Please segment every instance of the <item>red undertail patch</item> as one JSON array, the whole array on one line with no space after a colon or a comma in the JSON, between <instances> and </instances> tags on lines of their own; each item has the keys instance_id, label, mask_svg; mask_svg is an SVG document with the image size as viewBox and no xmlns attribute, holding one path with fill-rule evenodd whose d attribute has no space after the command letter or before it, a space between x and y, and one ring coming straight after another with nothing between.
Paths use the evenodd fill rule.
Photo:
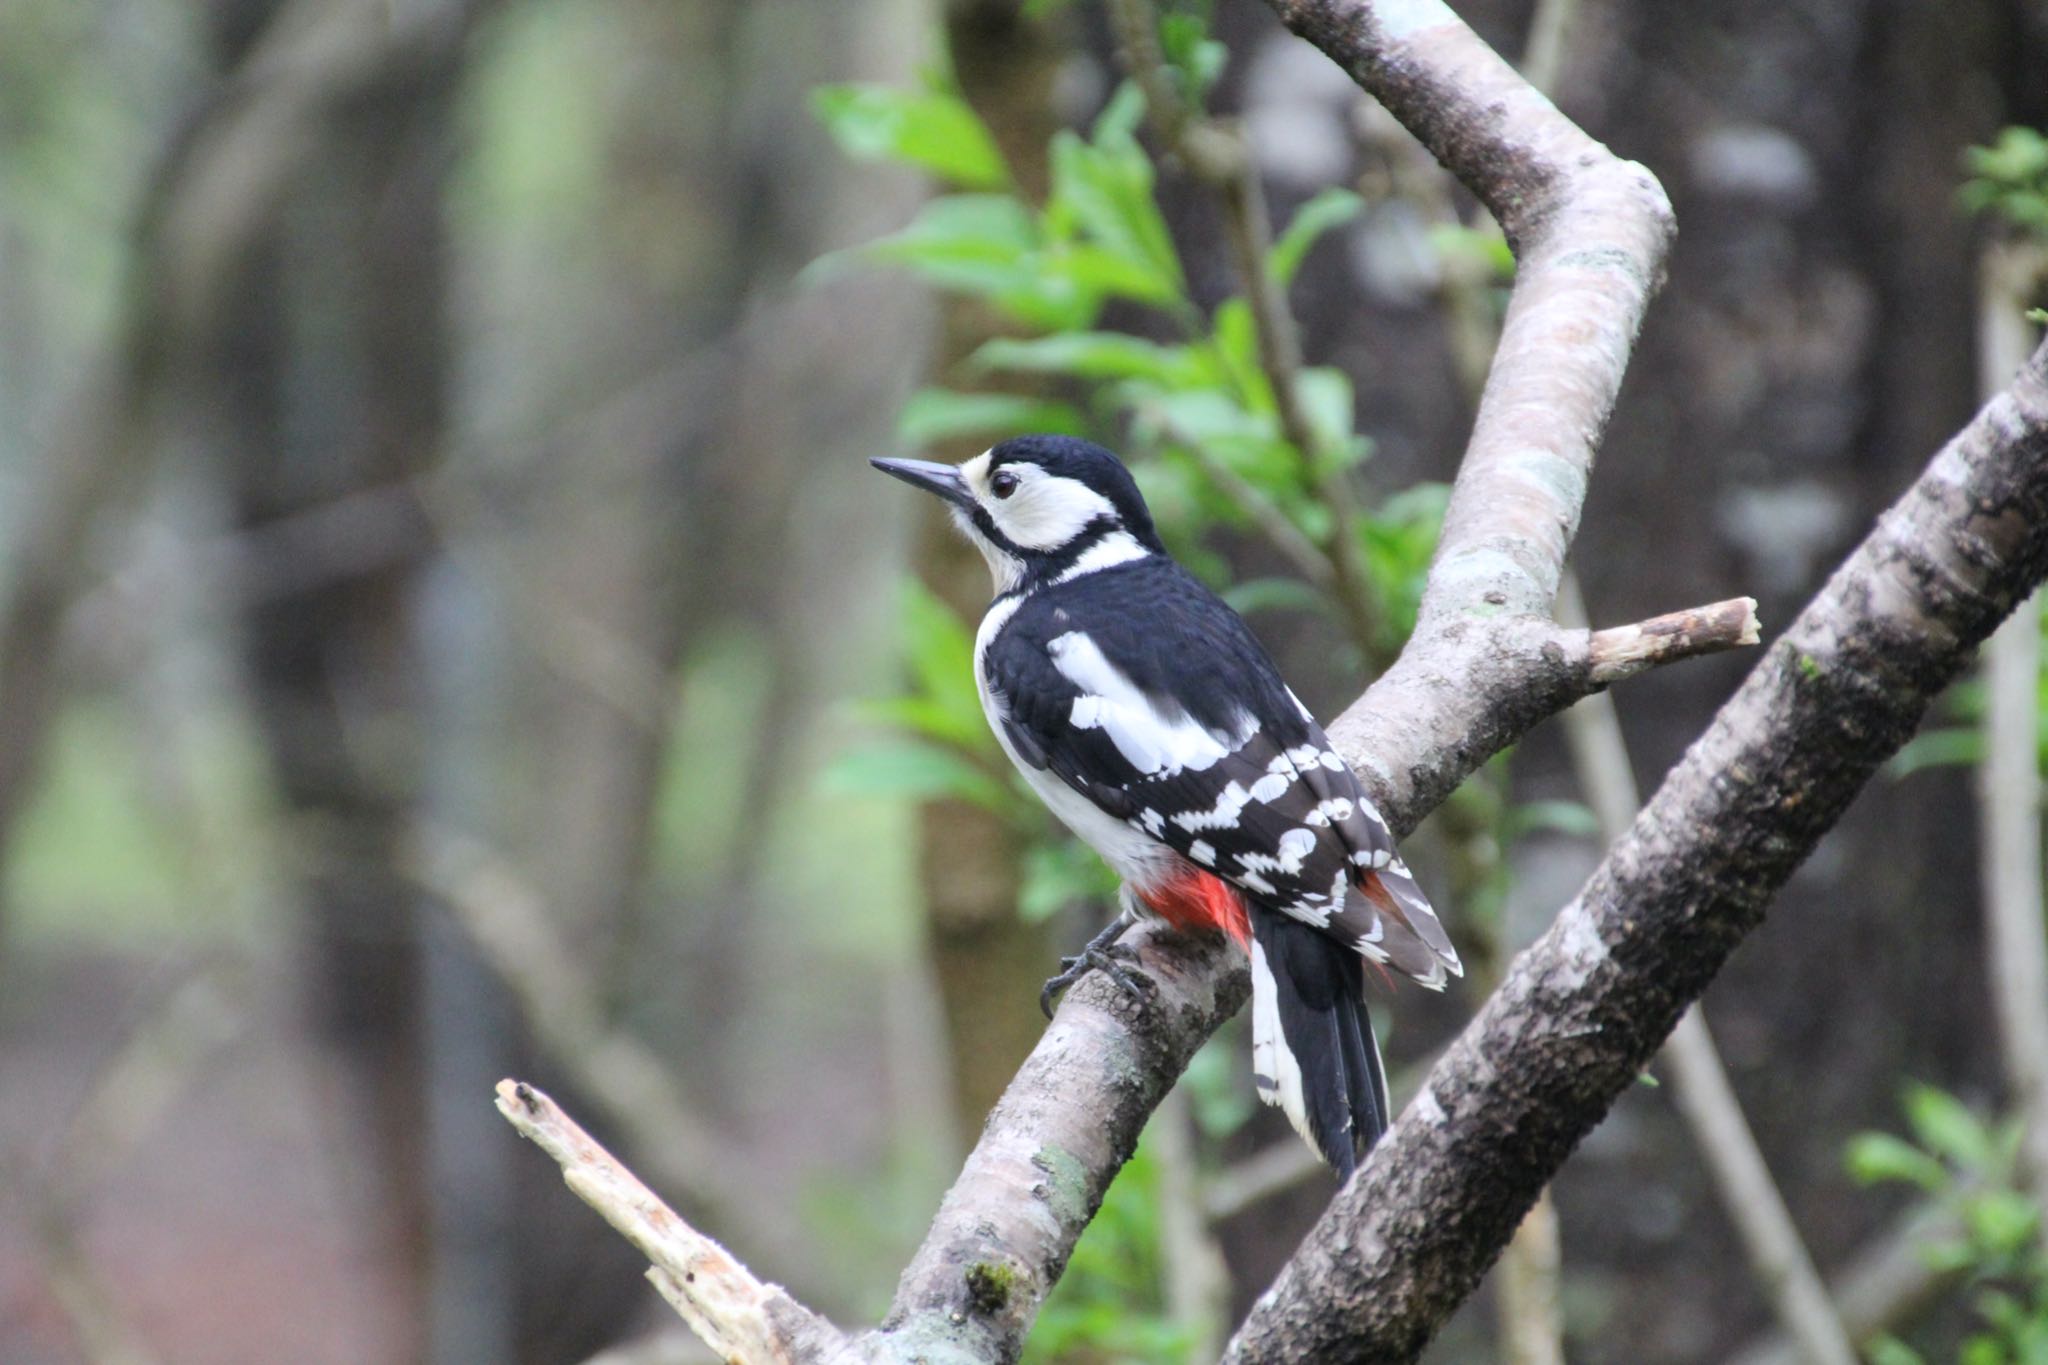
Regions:
<instances>
[{"instance_id":1,"label":"red undertail patch","mask_svg":"<svg viewBox=\"0 0 2048 1365\"><path fill-rule=\"evenodd\" d=\"M1184 931L1219 929L1229 934L1242 948L1249 952L1250 928L1245 905L1239 893L1225 881L1184 861L1171 876L1137 893L1142 901L1175 928Z\"/></svg>"}]
</instances>

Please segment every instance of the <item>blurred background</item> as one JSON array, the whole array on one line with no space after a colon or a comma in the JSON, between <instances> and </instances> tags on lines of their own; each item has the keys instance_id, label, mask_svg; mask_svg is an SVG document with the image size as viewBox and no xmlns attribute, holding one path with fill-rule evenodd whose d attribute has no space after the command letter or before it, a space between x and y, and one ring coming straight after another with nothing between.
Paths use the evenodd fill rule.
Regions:
<instances>
[{"instance_id":1,"label":"blurred background","mask_svg":"<svg viewBox=\"0 0 2048 1365\"><path fill-rule=\"evenodd\" d=\"M983 732L966 661L986 574L868 455L965 456L1022 429L1089 433L1130 454L1175 549L1246 612L1315 711L1332 717L1400 645L1512 270L1496 231L1389 119L1259 5L1027 0L0 0L0 1359L14 1365L695 1360L629 1252L490 1109L501 1075L541 1083L753 1269L845 1323L872 1321L992 1100L1038 1033L1037 983L1105 915L1103 874L1022 797ZM2048 15L2036 0L1475 1L1458 9L1590 131L1664 179L1682 231L1598 468L1573 561L1591 619L1606 625L1748 592L1776 630L2023 352L2047 197ZM2048 1261L2022 1141L2026 1039L2000 1027L1978 779L1986 754L2038 754L2039 671L2022 644L2002 736L1982 683L1961 688L1803 869L1705 1002L1726 1071L1811 1260L1866 1295L1852 1330L1882 1362L2048 1360ZM1732 1112L1661 1065L1586 1143L1493 1283L1449 1326L1434 1360L1792 1360L1740 1228L1769 1187L1725 1196L1697 1112ZM1032 1339L1035 1360L1209 1359L1331 1192L1277 1116L1253 1110L1241 1020L1212 1044L1155 1122ZM1444 999L1404 989L1376 1008L1400 1093L1595 862L1630 778L1650 790L1748 666L1724 655L1627 683L1608 712L1548 725L1474 779L1410 846L1475 972ZM1989 801L2022 814L2020 870L2040 868L2032 791ZM1204 135L1253 159L1246 177L1201 155Z\"/></svg>"}]
</instances>

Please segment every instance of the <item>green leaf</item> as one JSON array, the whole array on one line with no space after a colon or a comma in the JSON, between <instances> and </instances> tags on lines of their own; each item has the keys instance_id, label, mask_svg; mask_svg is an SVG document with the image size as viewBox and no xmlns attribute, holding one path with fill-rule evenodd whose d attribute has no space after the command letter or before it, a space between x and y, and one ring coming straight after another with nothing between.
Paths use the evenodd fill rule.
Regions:
<instances>
[{"instance_id":1,"label":"green leaf","mask_svg":"<svg viewBox=\"0 0 2048 1365\"><path fill-rule=\"evenodd\" d=\"M1980 1334L1969 1337L1963 1342L1957 1356L1957 1365L2012 1365L2010 1358L1997 1340L1991 1336Z\"/></svg>"},{"instance_id":2,"label":"green leaf","mask_svg":"<svg viewBox=\"0 0 2048 1365\"><path fill-rule=\"evenodd\" d=\"M1020 916L1028 922L1041 922L1077 903L1105 903L1116 894L1116 877L1088 847L1074 838L1059 838L1033 844L1026 849L1022 862L1018 909Z\"/></svg>"},{"instance_id":3,"label":"green leaf","mask_svg":"<svg viewBox=\"0 0 2048 1365\"><path fill-rule=\"evenodd\" d=\"M1269 252L1266 267L1271 277L1283 286L1292 282L1308 252L1327 232L1356 218L1364 207L1364 200L1357 194L1341 188L1331 188L1321 192L1302 205Z\"/></svg>"},{"instance_id":4,"label":"green leaf","mask_svg":"<svg viewBox=\"0 0 2048 1365\"><path fill-rule=\"evenodd\" d=\"M907 731L969 753L998 751L977 705L972 714L929 696L905 695L894 697L864 700L855 704L854 713L867 722Z\"/></svg>"},{"instance_id":5,"label":"green leaf","mask_svg":"<svg viewBox=\"0 0 2048 1365\"><path fill-rule=\"evenodd\" d=\"M2026 319L2030 322L2040 325L2048 326L2048 308L2041 308L2037 307L2028 309L2025 314Z\"/></svg>"},{"instance_id":6,"label":"green leaf","mask_svg":"<svg viewBox=\"0 0 2048 1365\"><path fill-rule=\"evenodd\" d=\"M1338 468L1354 463L1363 454L1364 446L1354 435L1354 392L1349 377L1339 370L1328 367L1305 368L1297 375L1297 394L1316 443L1315 452L1306 452Z\"/></svg>"},{"instance_id":7,"label":"green leaf","mask_svg":"<svg viewBox=\"0 0 2048 1365\"><path fill-rule=\"evenodd\" d=\"M1086 242L1054 242L1040 255L1038 268L1044 276L1061 280L1077 293L1096 299L1106 296L1122 298L1159 308L1172 309L1183 301L1177 282L1160 274L1149 263L1135 261Z\"/></svg>"},{"instance_id":8,"label":"green leaf","mask_svg":"<svg viewBox=\"0 0 2048 1365\"><path fill-rule=\"evenodd\" d=\"M1256 322L1248 301L1241 297L1234 297L1217 306L1212 322L1211 341L1214 355L1228 383L1249 411L1260 414L1277 413L1276 397L1261 363Z\"/></svg>"},{"instance_id":9,"label":"green leaf","mask_svg":"<svg viewBox=\"0 0 2048 1365\"><path fill-rule=\"evenodd\" d=\"M828 271L850 254L903 265L939 288L985 298L1015 321L1037 328L1062 329L1087 325L1101 308L1101 291L1081 287L1069 275L1046 268L1047 255L1036 220L1022 203L1007 195L959 194L929 201L905 229L849 252L832 253L806 269L807 275Z\"/></svg>"},{"instance_id":10,"label":"green leaf","mask_svg":"<svg viewBox=\"0 0 2048 1365\"><path fill-rule=\"evenodd\" d=\"M1121 83L1097 117L1091 131L1091 140L1100 147L1120 153L1138 150L1135 145L1136 134L1145 117L1146 106L1142 90L1135 81L1127 79ZM1146 162L1148 184L1150 175L1149 157Z\"/></svg>"},{"instance_id":11,"label":"green leaf","mask_svg":"<svg viewBox=\"0 0 2048 1365\"><path fill-rule=\"evenodd\" d=\"M1865 1185L1896 1181L1910 1183L1930 1192L1939 1192L1948 1186L1950 1177L1939 1161L1896 1135L1878 1132L1864 1132L1852 1138L1845 1149L1845 1165L1852 1178Z\"/></svg>"},{"instance_id":12,"label":"green leaf","mask_svg":"<svg viewBox=\"0 0 2048 1365\"><path fill-rule=\"evenodd\" d=\"M2024 1248L2031 1242L2040 1217L2039 1209L2029 1197L2012 1190L1990 1190L1973 1195L1965 1203L1965 1218L1971 1234L1981 1246L2001 1257L2011 1256Z\"/></svg>"},{"instance_id":13,"label":"green leaf","mask_svg":"<svg viewBox=\"0 0 2048 1365\"><path fill-rule=\"evenodd\" d=\"M1148 405L1148 413L1173 437L1184 442L1220 448L1273 445L1277 440L1275 424L1270 417L1254 414L1220 391L1206 389L1161 395Z\"/></svg>"},{"instance_id":14,"label":"green leaf","mask_svg":"<svg viewBox=\"0 0 2048 1365\"><path fill-rule=\"evenodd\" d=\"M1199 373L1199 365L1185 347L1166 346L1122 333L1084 331L1058 333L1034 339L998 338L987 343L974 353L969 363L978 368L1019 372L1062 374L1092 380L1143 378L1174 385L1185 383Z\"/></svg>"},{"instance_id":15,"label":"green leaf","mask_svg":"<svg viewBox=\"0 0 2048 1365\"><path fill-rule=\"evenodd\" d=\"M1475 227L1446 223L1433 226L1428 230L1427 240L1445 262L1487 279L1502 283L1512 280L1517 265L1513 253L1497 226L1491 224Z\"/></svg>"},{"instance_id":16,"label":"green leaf","mask_svg":"<svg viewBox=\"0 0 2048 1365\"><path fill-rule=\"evenodd\" d=\"M1907 1087L1903 1102L1907 1117L1921 1146L1931 1153L1948 1159L1964 1170L1979 1174L1986 1173L1995 1162L1993 1141L1983 1123L1956 1097L1936 1087L1913 1083Z\"/></svg>"},{"instance_id":17,"label":"green leaf","mask_svg":"<svg viewBox=\"0 0 2048 1365\"><path fill-rule=\"evenodd\" d=\"M1000 194L952 194L928 200L907 227L862 249L871 254L880 254L889 259L906 259L918 252L1014 262L1039 246L1039 235L1028 208L1014 197Z\"/></svg>"},{"instance_id":18,"label":"green leaf","mask_svg":"<svg viewBox=\"0 0 2048 1365\"><path fill-rule=\"evenodd\" d=\"M1327 612L1328 604L1323 595L1297 578L1263 577L1237 582L1220 593L1226 603L1242 615L1271 611L1298 611L1320 613Z\"/></svg>"},{"instance_id":19,"label":"green leaf","mask_svg":"<svg viewBox=\"0 0 2048 1365\"><path fill-rule=\"evenodd\" d=\"M1978 1260L1977 1251L1961 1238L1949 1238L1943 1237L1924 1243L1918 1249L1919 1258L1926 1266L1940 1274L1955 1274L1973 1270Z\"/></svg>"},{"instance_id":20,"label":"green leaf","mask_svg":"<svg viewBox=\"0 0 2048 1365\"><path fill-rule=\"evenodd\" d=\"M1541 800L1519 804L1509 809L1504 825L1504 834L1510 840L1534 833L1545 832L1584 838L1597 838L1601 832L1598 818L1590 808L1581 802L1566 800Z\"/></svg>"},{"instance_id":21,"label":"green leaf","mask_svg":"<svg viewBox=\"0 0 2048 1365\"><path fill-rule=\"evenodd\" d=\"M1016 801L1010 790L981 767L956 752L913 740L897 740L851 749L838 756L821 774L821 787L830 793L926 800L950 798L964 800L999 813L1010 811Z\"/></svg>"},{"instance_id":22,"label":"green leaf","mask_svg":"<svg viewBox=\"0 0 2048 1365\"><path fill-rule=\"evenodd\" d=\"M1011 181L992 134L963 99L945 90L905 90L883 85L823 85L812 92L813 110L844 150L855 159L896 161L920 167L956 186L969 189L999 189Z\"/></svg>"},{"instance_id":23,"label":"green leaf","mask_svg":"<svg viewBox=\"0 0 2048 1365\"><path fill-rule=\"evenodd\" d=\"M1206 16L1183 12L1162 15L1159 28L1162 51L1180 79L1183 96L1191 104L1199 105L1222 73L1229 57L1227 45L1208 37L1209 28Z\"/></svg>"},{"instance_id":24,"label":"green leaf","mask_svg":"<svg viewBox=\"0 0 2048 1365\"><path fill-rule=\"evenodd\" d=\"M1088 427L1083 415L1070 404L1025 396L996 393L966 393L928 387L914 394L905 404L898 418L898 435L906 443L921 445L961 436L985 434L997 439L1028 433L1051 432L1070 435L1083 435Z\"/></svg>"},{"instance_id":25,"label":"green leaf","mask_svg":"<svg viewBox=\"0 0 2048 1365\"><path fill-rule=\"evenodd\" d=\"M1885 1335L1874 1339L1865 1345L1864 1352L1869 1365L1925 1365L1924 1357L1896 1337Z\"/></svg>"},{"instance_id":26,"label":"green leaf","mask_svg":"<svg viewBox=\"0 0 2048 1365\"><path fill-rule=\"evenodd\" d=\"M980 703L974 680L974 631L955 611L917 579L905 580L901 604L906 657L919 693L941 702L954 712L980 711Z\"/></svg>"},{"instance_id":27,"label":"green leaf","mask_svg":"<svg viewBox=\"0 0 2048 1365\"><path fill-rule=\"evenodd\" d=\"M1983 735L1978 729L1945 728L1922 732L1901 748L1887 764L1887 772L1895 779L1902 779L1926 768L1949 766L1974 766L1982 761L1985 751Z\"/></svg>"},{"instance_id":28,"label":"green leaf","mask_svg":"<svg viewBox=\"0 0 2048 1365\"><path fill-rule=\"evenodd\" d=\"M1133 274L1144 277L1151 295L1181 299L1186 292L1178 254L1152 193L1153 175L1150 160L1133 140L1113 137L1095 146L1067 130L1056 135L1051 146L1051 199L1047 211L1047 227L1071 222L1094 243L1122 262Z\"/></svg>"}]
</instances>

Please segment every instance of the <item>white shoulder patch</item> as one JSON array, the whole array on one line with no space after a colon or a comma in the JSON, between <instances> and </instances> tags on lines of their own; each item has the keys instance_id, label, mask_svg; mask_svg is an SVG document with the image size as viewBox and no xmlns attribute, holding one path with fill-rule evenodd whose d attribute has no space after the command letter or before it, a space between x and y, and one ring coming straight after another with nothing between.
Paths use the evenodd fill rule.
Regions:
<instances>
[{"instance_id":1,"label":"white shoulder patch","mask_svg":"<svg viewBox=\"0 0 2048 1365\"><path fill-rule=\"evenodd\" d=\"M1187 715L1171 716L1160 711L1121 670L1117 669L1085 632L1071 631L1050 640L1048 650L1056 669L1082 693L1074 702L1069 722L1079 729L1102 729L1127 762L1143 774L1208 769L1239 747L1259 729L1257 720L1248 713L1242 714L1237 729L1229 733L1212 732Z\"/></svg>"}]
</instances>

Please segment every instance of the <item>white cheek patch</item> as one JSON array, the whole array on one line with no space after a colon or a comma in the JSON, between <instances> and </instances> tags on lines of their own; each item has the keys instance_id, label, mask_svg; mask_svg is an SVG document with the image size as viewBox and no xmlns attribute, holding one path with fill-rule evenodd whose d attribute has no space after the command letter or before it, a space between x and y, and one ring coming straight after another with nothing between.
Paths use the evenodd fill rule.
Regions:
<instances>
[{"instance_id":1,"label":"white cheek patch","mask_svg":"<svg viewBox=\"0 0 2048 1365\"><path fill-rule=\"evenodd\" d=\"M1008 499L996 499L991 492L982 495L982 505L988 510L998 530L1013 543L1024 548L1043 551L1054 550L1072 541L1091 521L1116 518L1114 506L1105 496L1077 480L1045 475L1031 466L1013 467L1021 482Z\"/></svg>"},{"instance_id":2,"label":"white cheek patch","mask_svg":"<svg viewBox=\"0 0 2048 1365\"><path fill-rule=\"evenodd\" d=\"M1074 630L1050 640L1046 648L1057 670L1081 692L1073 703L1069 719L1075 729L1102 729L1123 757L1142 774L1209 769L1257 732L1259 722L1247 713L1241 717L1237 732L1222 735L1204 728L1192 716L1163 714L1125 674L1111 664L1088 635Z\"/></svg>"}]
</instances>

